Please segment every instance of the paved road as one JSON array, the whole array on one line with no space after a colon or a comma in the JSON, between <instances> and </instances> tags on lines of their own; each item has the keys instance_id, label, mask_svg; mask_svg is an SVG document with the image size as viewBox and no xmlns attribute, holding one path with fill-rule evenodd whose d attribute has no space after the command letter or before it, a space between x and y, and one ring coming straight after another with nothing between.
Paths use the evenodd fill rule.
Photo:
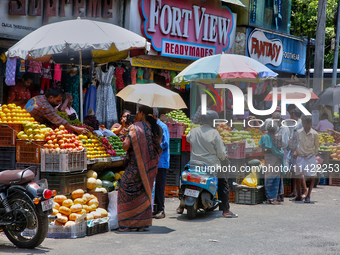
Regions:
<instances>
[{"instance_id":1,"label":"paved road","mask_svg":"<svg viewBox=\"0 0 340 255\"><path fill-rule=\"evenodd\" d=\"M264 204L254 206L231 204L233 212L239 214L239 219L223 219L219 211L199 215L196 220L188 220L185 214L179 216L174 212L178 204L178 199L167 198L166 203L166 218L161 220L154 220L153 225L148 231L127 233L110 232L83 238L73 239L45 239L41 246L33 250L17 249L0 233L0 254L45 254L52 255L59 254L64 255L93 254L97 255L106 254L196 254L321 254L340 254L340 187L320 186L312 194L312 200L315 204L307 204L285 200L284 205L277 206Z\"/></svg>"}]
</instances>

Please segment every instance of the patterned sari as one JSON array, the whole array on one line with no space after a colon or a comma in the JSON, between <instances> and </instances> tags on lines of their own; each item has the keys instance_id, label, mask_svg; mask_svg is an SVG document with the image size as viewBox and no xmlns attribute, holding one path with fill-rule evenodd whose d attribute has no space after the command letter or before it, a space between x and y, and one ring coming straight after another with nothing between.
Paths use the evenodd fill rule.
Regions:
<instances>
[{"instance_id":1,"label":"patterned sari","mask_svg":"<svg viewBox=\"0 0 340 255\"><path fill-rule=\"evenodd\" d=\"M152 191L153 183L157 173L157 169L159 158L162 152L161 146L157 140L153 138L151 130L145 122L137 122L129 128L129 137L131 140L130 158L128 165L122 178L118 192L118 216L119 226L122 228L142 228L152 225L152 210L151 206L152 196Z\"/></svg>"}]
</instances>

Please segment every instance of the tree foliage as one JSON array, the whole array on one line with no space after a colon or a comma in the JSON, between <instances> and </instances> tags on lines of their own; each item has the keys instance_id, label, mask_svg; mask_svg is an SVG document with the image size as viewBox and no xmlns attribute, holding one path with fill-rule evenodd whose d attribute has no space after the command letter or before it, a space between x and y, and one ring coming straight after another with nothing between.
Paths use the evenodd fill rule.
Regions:
<instances>
[{"instance_id":1,"label":"tree foliage","mask_svg":"<svg viewBox=\"0 0 340 255\"><path fill-rule=\"evenodd\" d=\"M316 35L317 26L318 6L318 0L292 0L291 27L291 34L296 36L303 37L307 37L309 36L317 40ZM324 68L333 68L333 61L334 51L331 50L331 42L332 38L335 38L334 21L335 14L337 7L337 0L327 0L326 24L325 39L325 49ZM311 52L311 68L315 67L314 66L314 48Z\"/></svg>"}]
</instances>

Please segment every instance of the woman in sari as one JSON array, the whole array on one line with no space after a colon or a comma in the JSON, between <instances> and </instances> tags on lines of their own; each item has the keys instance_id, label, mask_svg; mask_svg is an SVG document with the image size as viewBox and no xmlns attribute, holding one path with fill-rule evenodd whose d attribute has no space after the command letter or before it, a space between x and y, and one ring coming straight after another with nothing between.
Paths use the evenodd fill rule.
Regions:
<instances>
[{"instance_id":1,"label":"woman in sari","mask_svg":"<svg viewBox=\"0 0 340 255\"><path fill-rule=\"evenodd\" d=\"M277 123L268 123L267 128L268 133L262 136L259 142L259 146L263 149L265 164L267 168L265 175L265 190L267 203L278 205L276 204L280 204L278 200L283 201L283 192L284 194L283 186L283 182L281 170L281 166L284 167L284 158L283 160L284 152L282 149L282 138L280 134L275 134L278 129Z\"/></svg>"},{"instance_id":2,"label":"woman in sari","mask_svg":"<svg viewBox=\"0 0 340 255\"><path fill-rule=\"evenodd\" d=\"M123 149L128 151L129 157L128 164L121 181L118 192L118 219L120 231L130 231L134 229L141 231L148 227L152 224L152 208L151 208L153 184L157 173L157 167L162 150L160 144L162 136L162 132L155 119L152 117L153 109L146 106L140 106L134 122L129 128L129 131L123 142Z\"/></svg>"}]
</instances>

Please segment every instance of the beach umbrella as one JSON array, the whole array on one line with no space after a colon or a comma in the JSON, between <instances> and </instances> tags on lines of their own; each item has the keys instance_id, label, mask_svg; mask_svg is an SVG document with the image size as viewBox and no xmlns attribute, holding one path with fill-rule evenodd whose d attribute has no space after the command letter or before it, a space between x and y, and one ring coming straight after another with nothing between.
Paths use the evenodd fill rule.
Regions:
<instances>
[{"instance_id":1,"label":"beach umbrella","mask_svg":"<svg viewBox=\"0 0 340 255\"><path fill-rule=\"evenodd\" d=\"M161 108L176 109L176 110L180 109L187 108L185 103L179 94L174 92L159 85L154 83L150 83L148 84L142 84L130 85L121 90L117 95L119 97L125 101L145 105L151 107Z\"/></svg>"}]
</instances>

